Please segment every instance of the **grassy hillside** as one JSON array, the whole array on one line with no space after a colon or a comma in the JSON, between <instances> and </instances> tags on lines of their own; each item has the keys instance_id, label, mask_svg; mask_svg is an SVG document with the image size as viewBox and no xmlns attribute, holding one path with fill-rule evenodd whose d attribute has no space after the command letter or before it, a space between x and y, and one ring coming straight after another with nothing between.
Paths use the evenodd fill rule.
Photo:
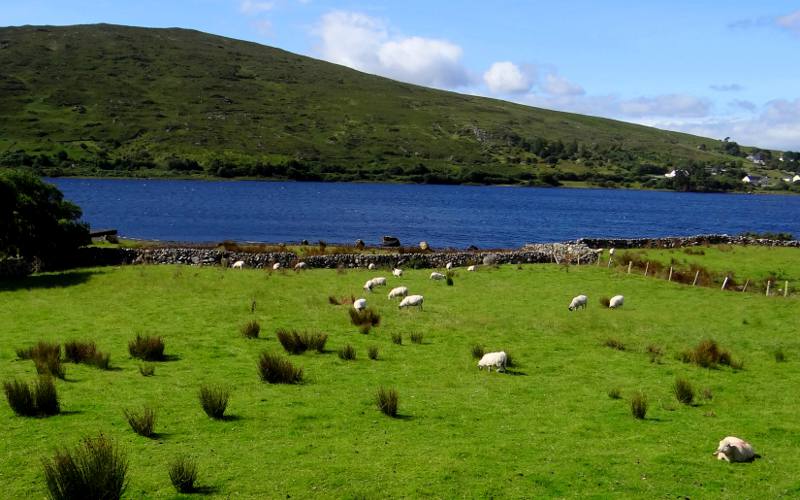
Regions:
<instances>
[{"instance_id":1,"label":"grassy hillside","mask_svg":"<svg viewBox=\"0 0 800 500\"><path fill-rule=\"evenodd\" d=\"M673 167L687 167L693 162L736 169L742 158L726 154L720 141L605 119L539 109L481 97L468 96L401 83L266 46L183 29L159 29L101 25L0 28L0 165L31 165L47 175L197 175L336 180L396 180L416 182L523 182L555 184L557 180L639 184ZM741 173L731 169L731 179Z\"/></svg>"},{"instance_id":2,"label":"grassy hillside","mask_svg":"<svg viewBox=\"0 0 800 500\"><path fill-rule=\"evenodd\" d=\"M355 294L375 271L311 270L303 273L160 266L89 269L34 277L0 286L1 371L3 380L35 378L33 362L17 360L14 350L44 340L91 339L111 355L112 371L67 364L66 381L56 380L64 414L47 418L18 418L2 401L0 423L4 431L0 473L8 498L42 497L45 493L40 461L57 447L103 432L127 451L130 462L128 498L169 498L174 494L167 475L167 463L183 453L196 457L200 467L199 485L214 497L277 498L495 497L503 498L615 496L716 498L793 497L799 494L796 395L800 389L800 350L797 299L725 292L707 288L694 288L592 266L568 270L552 264L459 272L452 287L428 280L426 271L407 270L402 278L389 278L389 286L402 284L425 296L425 311L399 311L382 289L366 298L382 316L381 324L365 336L349 323L345 306L330 305L326 297ZM263 351L281 354L305 370L305 383L285 386L262 383L256 374L256 358ZM157 362L154 377L142 377L126 343L137 333L163 335L170 361ZM703 368L678 361L675 355L709 337L717 340L744 368ZM285 354L275 336L275 328L324 331L330 335L326 353ZM710 457L719 440L729 434L750 440L762 458L751 464L726 464ZM231 390L228 421L213 421L202 412L196 396L200 385L223 384ZM479 372L469 352L474 344L511 352L516 366L507 374ZM155 440L133 434L121 411L150 404L159 412ZM399 390L399 419L388 418L377 411L372 397L381 384ZM671 390L677 376L686 377L699 394L693 405L678 404ZM646 420L632 418L629 399L642 390L650 401ZM238 328L252 318L262 322L262 339L243 339ZM599 298L624 293L626 305L617 311L600 308ZM590 297L588 309L570 313L566 307L573 295L583 292ZM349 343L357 349L356 361L342 361L334 352ZM783 263L791 275L798 276L796 255ZM652 363L646 350L653 344L665 353ZM377 362L366 358L369 345L380 349ZM624 352L604 346L610 338L623 343ZM412 331L425 335L420 345L408 341ZM403 345L393 344L390 334L403 334ZM620 389L621 400L608 397L610 389ZM775 361L779 348L786 361Z\"/></svg>"}]
</instances>

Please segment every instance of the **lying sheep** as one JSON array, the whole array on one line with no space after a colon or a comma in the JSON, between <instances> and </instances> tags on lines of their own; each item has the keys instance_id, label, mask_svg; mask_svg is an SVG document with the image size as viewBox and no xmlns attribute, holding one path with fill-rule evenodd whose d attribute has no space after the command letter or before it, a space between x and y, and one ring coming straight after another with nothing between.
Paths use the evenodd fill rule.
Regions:
<instances>
[{"instance_id":1,"label":"lying sheep","mask_svg":"<svg viewBox=\"0 0 800 500\"><path fill-rule=\"evenodd\" d=\"M507 354L503 351L498 352L485 353L478 363L479 370L485 367L490 373L493 366L497 371L505 371L507 363Z\"/></svg>"},{"instance_id":2,"label":"lying sheep","mask_svg":"<svg viewBox=\"0 0 800 500\"><path fill-rule=\"evenodd\" d=\"M422 310L423 299L423 295L411 295L402 299L397 308L412 307L418 307Z\"/></svg>"},{"instance_id":3,"label":"lying sheep","mask_svg":"<svg viewBox=\"0 0 800 500\"><path fill-rule=\"evenodd\" d=\"M294 267L295 270L300 270L308 268L306 263L301 261L302 262L298 262Z\"/></svg>"},{"instance_id":4,"label":"lying sheep","mask_svg":"<svg viewBox=\"0 0 800 500\"><path fill-rule=\"evenodd\" d=\"M392 272L393 276L397 277L401 277L403 274L403 270L399 268L394 268Z\"/></svg>"},{"instance_id":5,"label":"lying sheep","mask_svg":"<svg viewBox=\"0 0 800 500\"><path fill-rule=\"evenodd\" d=\"M467 269L468 272L472 272L476 271L476 266L474 265L470 265Z\"/></svg>"},{"instance_id":6,"label":"lying sheep","mask_svg":"<svg viewBox=\"0 0 800 500\"><path fill-rule=\"evenodd\" d=\"M243 260L239 260L235 262L234 262L232 266L230 266L234 269L241 269L243 268L245 263L244 262Z\"/></svg>"},{"instance_id":7,"label":"lying sheep","mask_svg":"<svg viewBox=\"0 0 800 500\"><path fill-rule=\"evenodd\" d=\"M371 262L368 266L369 271L370 270L373 270L377 268L376 264L372 263Z\"/></svg>"},{"instance_id":8,"label":"lying sheep","mask_svg":"<svg viewBox=\"0 0 800 500\"><path fill-rule=\"evenodd\" d=\"M609 308L615 309L623 306L624 298L622 295L616 295L611 298L609 302Z\"/></svg>"},{"instance_id":9,"label":"lying sheep","mask_svg":"<svg viewBox=\"0 0 800 500\"><path fill-rule=\"evenodd\" d=\"M405 286L402 286L394 288L389 292L388 297L388 299L390 299L398 297L403 297L407 296L408 292L408 288Z\"/></svg>"},{"instance_id":10,"label":"lying sheep","mask_svg":"<svg viewBox=\"0 0 800 500\"><path fill-rule=\"evenodd\" d=\"M358 311L360 311L366 308L367 304L366 299L362 298L358 299L353 302L353 308Z\"/></svg>"},{"instance_id":11,"label":"lying sheep","mask_svg":"<svg viewBox=\"0 0 800 500\"><path fill-rule=\"evenodd\" d=\"M438 272L432 272L430 276L430 279L433 280L442 280L446 278L447 277L443 274Z\"/></svg>"},{"instance_id":12,"label":"lying sheep","mask_svg":"<svg viewBox=\"0 0 800 500\"><path fill-rule=\"evenodd\" d=\"M272 267L273 270L278 270L282 267L281 266L280 262L276 262Z\"/></svg>"},{"instance_id":13,"label":"lying sheep","mask_svg":"<svg viewBox=\"0 0 800 500\"><path fill-rule=\"evenodd\" d=\"M586 308L587 306L588 299L586 295L579 295L574 297L571 302L568 308L571 312L580 308Z\"/></svg>"},{"instance_id":14,"label":"lying sheep","mask_svg":"<svg viewBox=\"0 0 800 500\"><path fill-rule=\"evenodd\" d=\"M712 455L718 459L730 462L750 462L760 455L756 455L751 444L737 437L729 436L719 442L718 448Z\"/></svg>"}]
</instances>

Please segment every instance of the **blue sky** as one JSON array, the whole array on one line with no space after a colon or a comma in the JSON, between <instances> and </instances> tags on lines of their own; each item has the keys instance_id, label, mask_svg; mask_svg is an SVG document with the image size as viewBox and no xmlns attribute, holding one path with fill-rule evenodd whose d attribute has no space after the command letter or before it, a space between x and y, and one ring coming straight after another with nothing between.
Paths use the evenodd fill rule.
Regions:
<instances>
[{"instance_id":1,"label":"blue sky","mask_svg":"<svg viewBox=\"0 0 800 500\"><path fill-rule=\"evenodd\" d=\"M406 0L402 2L297 0L94 1L68 0L0 0L0 25L45 24L59 25L102 22L155 27L179 26L266 44L400 80L466 93L489 96L542 107L608 117L718 138L729 136L740 143L780 149L800 150L800 2L776 1L566 1L473 1L457 2Z\"/></svg>"}]
</instances>

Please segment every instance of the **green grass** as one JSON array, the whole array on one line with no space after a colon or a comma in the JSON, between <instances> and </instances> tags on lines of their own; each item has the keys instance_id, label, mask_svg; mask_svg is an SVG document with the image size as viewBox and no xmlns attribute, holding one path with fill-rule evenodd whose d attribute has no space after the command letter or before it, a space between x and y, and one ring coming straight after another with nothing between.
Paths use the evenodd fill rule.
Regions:
<instances>
[{"instance_id":1,"label":"green grass","mask_svg":"<svg viewBox=\"0 0 800 500\"><path fill-rule=\"evenodd\" d=\"M5 402L0 405L0 426L3 430L0 476L6 498L40 498L46 494L40 461L56 448L102 432L126 449L130 462L127 498L171 498L175 494L166 472L176 456L194 456L202 473L198 486L221 498L486 497L509 498L598 496L724 498L796 496L800 493L796 396L800 390L799 299L722 292L628 275L594 265L566 270L557 265L511 266L461 276L457 287L435 286L425 270L409 270L394 280L425 296L425 311L402 311L380 294L370 303L382 316L381 326L365 337L352 328L346 306L331 306L326 297L358 293L370 271L311 270L301 273L230 272L216 268L157 266L87 269L0 284L0 373L3 379L34 379L34 364L16 359L15 349L42 340L57 342L77 338L93 341L114 360L114 370L102 371L83 365L70 365L66 381L56 380L62 414L45 419L17 418ZM327 332L327 351L289 357L304 372L302 384L266 384L257 377L256 361L262 351L287 356L273 334L275 328ZM701 368L678 361L674 355L711 337L745 363L743 370ZM170 359L159 363L154 377L142 377L126 346L138 331L163 336ZM734 467L711 458L718 441L728 434L748 439L763 457L752 464ZM232 398L223 420L208 419L197 401L200 386L225 384ZM479 372L470 348L477 344L515 354L509 374ZM147 440L131 432L121 410L148 406L158 410L158 435ZM691 407L677 404L671 387L679 375L715 396ZM378 387L395 388L401 396L398 418L385 418L374 403ZM244 339L237 328L252 317L271 327L260 339ZM641 391L650 402L645 420L632 418L629 397ZM392 344L392 333L424 331L425 344ZM625 294L625 306L617 311L599 307L597 297ZM566 310L571 297L587 293L591 306L577 313ZM349 343L360 353L355 361L341 362L335 352ZM665 353L660 363L651 363L646 348L657 344ZM611 350L602 344L611 336L626 344L626 351ZM379 363L363 355L371 345L380 347ZM787 361L775 363L774 352L780 346ZM609 388L619 389L622 399L609 398ZM253 297L260 306L250 314Z\"/></svg>"}]
</instances>

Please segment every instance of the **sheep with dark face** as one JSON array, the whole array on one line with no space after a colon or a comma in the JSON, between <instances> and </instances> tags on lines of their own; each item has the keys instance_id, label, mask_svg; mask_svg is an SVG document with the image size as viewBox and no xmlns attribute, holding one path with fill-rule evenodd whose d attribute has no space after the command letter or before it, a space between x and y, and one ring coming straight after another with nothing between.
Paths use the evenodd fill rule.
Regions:
<instances>
[{"instance_id":1,"label":"sheep with dark face","mask_svg":"<svg viewBox=\"0 0 800 500\"><path fill-rule=\"evenodd\" d=\"M588 300L588 297L585 295L579 295L574 297L568 307L571 312L580 308L586 308Z\"/></svg>"},{"instance_id":2,"label":"sheep with dark face","mask_svg":"<svg viewBox=\"0 0 800 500\"><path fill-rule=\"evenodd\" d=\"M717 449L713 454L718 460L722 460L730 462L748 462L752 461L760 455L756 455L751 444L737 437L729 436L721 440Z\"/></svg>"}]
</instances>

